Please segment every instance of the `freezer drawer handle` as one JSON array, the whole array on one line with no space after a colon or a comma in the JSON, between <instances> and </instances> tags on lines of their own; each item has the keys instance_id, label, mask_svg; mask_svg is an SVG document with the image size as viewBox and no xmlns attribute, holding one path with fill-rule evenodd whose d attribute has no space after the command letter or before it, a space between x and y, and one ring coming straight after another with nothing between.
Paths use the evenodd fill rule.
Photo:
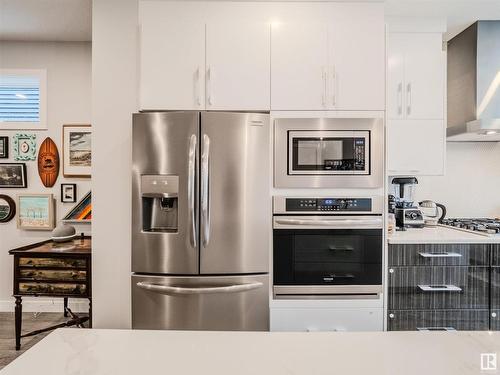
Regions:
<instances>
[{"instance_id":1,"label":"freezer drawer handle","mask_svg":"<svg viewBox=\"0 0 500 375\"><path fill-rule=\"evenodd\" d=\"M194 295L205 294L228 293L235 293L249 291L262 287L263 283L259 282L215 287L181 287L149 283L145 282L139 282L136 284L139 288L158 293L168 295Z\"/></svg>"},{"instance_id":2,"label":"freezer drawer handle","mask_svg":"<svg viewBox=\"0 0 500 375\"><path fill-rule=\"evenodd\" d=\"M456 331L456 329L452 327L417 327L417 330L422 332L441 331Z\"/></svg>"},{"instance_id":3,"label":"freezer drawer handle","mask_svg":"<svg viewBox=\"0 0 500 375\"><path fill-rule=\"evenodd\" d=\"M453 252L421 252L418 254L422 257L427 258L447 258L458 257L462 257L462 254Z\"/></svg>"},{"instance_id":4,"label":"freezer drawer handle","mask_svg":"<svg viewBox=\"0 0 500 375\"><path fill-rule=\"evenodd\" d=\"M418 288L425 292L431 292L446 291L461 292L462 288L459 287L454 285L418 285Z\"/></svg>"}]
</instances>

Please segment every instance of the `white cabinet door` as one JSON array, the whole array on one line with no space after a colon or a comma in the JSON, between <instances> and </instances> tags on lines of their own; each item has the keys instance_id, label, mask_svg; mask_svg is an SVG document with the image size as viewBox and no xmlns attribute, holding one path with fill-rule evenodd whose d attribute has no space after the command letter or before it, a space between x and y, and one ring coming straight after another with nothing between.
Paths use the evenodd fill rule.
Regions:
<instances>
[{"instance_id":1,"label":"white cabinet door","mask_svg":"<svg viewBox=\"0 0 500 375\"><path fill-rule=\"evenodd\" d=\"M189 110L204 109L204 86L205 46L205 24L198 22L183 22L161 14L146 13L142 18L140 38L140 110Z\"/></svg>"},{"instance_id":2,"label":"white cabinet door","mask_svg":"<svg viewBox=\"0 0 500 375\"><path fill-rule=\"evenodd\" d=\"M404 106L404 97L403 93L404 81L404 71L405 49L406 42L404 34L398 33L400 34L389 34L387 41L387 86L386 90L387 104L387 119L399 119L404 118L404 114L403 110Z\"/></svg>"},{"instance_id":3,"label":"white cabinet door","mask_svg":"<svg viewBox=\"0 0 500 375\"><path fill-rule=\"evenodd\" d=\"M322 110L327 108L326 98L327 84L327 26L319 22L314 24L294 23L281 23L272 25L271 34L271 109L276 110Z\"/></svg>"},{"instance_id":4,"label":"white cabinet door","mask_svg":"<svg viewBox=\"0 0 500 375\"><path fill-rule=\"evenodd\" d=\"M243 23L235 24L220 22L207 24L206 43L206 109L215 110L269 110L270 106L270 23Z\"/></svg>"},{"instance_id":5,"label":"white cabinet door","mask_svg":"<svg viewBox=\"0 0 500 375\"><path fill-rule=\"evenodd\" d=\"M414 175L443 175L445 164L445 135L444 120L389 120L387 125L388 175L401 175L405 174Z\"/></svg>"},{"instance_id":6,"label":"white cabinet door","mask_svg":"<svg viewBox=\"0 0 500 375\"><path fill-rule=\"evenodd\" d=\"M328 104L331 109L340 110L385 110L385 35L384 12L383 7L378 5L367 5L362 7L350 6L343 4L335 4L332 10L332 21L329 27L329 63L330 67Z\"/></svg>"},{"instance_id":7,"label":"white cabinet door","mask_svg":"<svg viewBox=\"0 0 500 375\"><path fill-rule=\"evenodd\" d=\"M445 69L446 58L445 53L442 49L442 39L441 34L435 33L409 33L405 35L406 42L405 61L405 85L404 89L406 118L411 119L444 119Z\"/></svg>"}]
</instances>

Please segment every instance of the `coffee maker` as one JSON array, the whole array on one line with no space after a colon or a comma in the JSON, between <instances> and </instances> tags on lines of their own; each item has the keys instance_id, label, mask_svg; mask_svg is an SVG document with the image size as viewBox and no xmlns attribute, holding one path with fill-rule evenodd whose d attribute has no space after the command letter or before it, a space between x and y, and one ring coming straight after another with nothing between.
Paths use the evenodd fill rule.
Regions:
<instances>
[{"instance_id":1,"label":"coffee maker","mask_svg":"<svg viewBox=\"0 0 500 375\"><path fill-rule=\"evenodd\" d=\"M394 211L396 219L396 226L400 228L420 228L424 226L424 221L422 213L418 207L414 202L414 194L418 180L414 177L399 177L392 179L392 189L395 201L395 207Z\"/></svg>"}]
</instances>

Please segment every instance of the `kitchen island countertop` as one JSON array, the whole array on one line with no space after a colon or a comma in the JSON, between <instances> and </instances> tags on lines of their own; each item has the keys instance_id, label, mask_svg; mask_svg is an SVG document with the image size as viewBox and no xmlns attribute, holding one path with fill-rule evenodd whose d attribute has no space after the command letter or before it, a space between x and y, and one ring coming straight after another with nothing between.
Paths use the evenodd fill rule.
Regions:
<instances>
[{"instance_id":1,"label":"kitchen island countertop","mask_svg":"<svg viewBox=\"0 0 500 375\"><path fill-rule=\"evenodd\" d=\"M409 228L405 231L397 231L388 235L388 244L433 244L456 243L481 243L485 244L490 243L500 243L500 235L485 235L483 234L442 225L439 225L435 227L413 228Z\"/></svg>"},{"instance_id":2,"label":"kitchen island countertop","mask_svg":"<svg viewBox=\"0 0 500 375\"><path fill-rule=\"evenodd\" d=\"M403 374L452 375L481 374L481 353L496 353L500 351L500 333L492 332L315 332L308 333L254 332L153 331L129 330L60 329L49 335L1 371L1 375L24 375L29 374L52 375L64 375L75 374L84 375L191 374L239 374L263 375L298 374L399 375Z\"/></svg>"}]
</instances>

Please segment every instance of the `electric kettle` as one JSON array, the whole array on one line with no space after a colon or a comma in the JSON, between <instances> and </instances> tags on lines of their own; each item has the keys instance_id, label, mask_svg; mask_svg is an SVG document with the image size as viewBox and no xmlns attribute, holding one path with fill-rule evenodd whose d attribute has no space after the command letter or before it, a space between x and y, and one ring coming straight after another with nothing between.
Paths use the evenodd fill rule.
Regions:
<instances>
[{"instance_id":1,"label":"electric kettle","mask_svg":"<svg viewBox=\"0 0 500 375\"><path fill-rule=\"evenodd\" d=\"M443 205L430 200L426 200L419 202L419 207L422 213L424 218L424 222L426 226L436 226L437 224L442 222L446 215L446 207ZM441 214L439 216L439 209L441 210Z\"/></svg>"}]
</instances>

